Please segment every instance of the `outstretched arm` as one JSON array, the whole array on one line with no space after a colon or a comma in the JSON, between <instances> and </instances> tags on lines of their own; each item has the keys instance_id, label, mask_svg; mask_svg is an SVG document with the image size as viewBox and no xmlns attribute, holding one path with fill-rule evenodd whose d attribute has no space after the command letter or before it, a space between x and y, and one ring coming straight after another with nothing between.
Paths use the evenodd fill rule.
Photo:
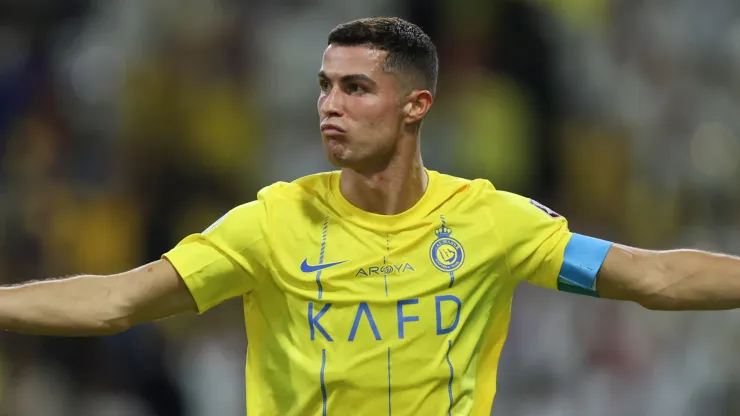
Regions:
<instances>
[{"instance_id":1,"label":"outstretched arm","mask_svg":"<svg viewBox=\"0 0 740 416\"><path fill-rule=\"evenodd\" d=\"M601 298L633 301L649 309L660 310L716 310L740 308L740 258L694 250L650 251L615 244L610 249L597 276L597 290Z\"/></svg>"},{"instance_id":2,"label":"outstretched arm","mask_svg":"<svg viewBox=\"0 0 740 416\"><path fill-rule=\"evenodd\" d=\"M138 323L156 320L184 312L196 310L195 303L188 289L173 266L166 260L160 260L127 272L105 276L89 275L30 283L18 286L0 288L0 330L35 334L79 336L112 334L123 331Z\"/></svg>"}]
</instances>

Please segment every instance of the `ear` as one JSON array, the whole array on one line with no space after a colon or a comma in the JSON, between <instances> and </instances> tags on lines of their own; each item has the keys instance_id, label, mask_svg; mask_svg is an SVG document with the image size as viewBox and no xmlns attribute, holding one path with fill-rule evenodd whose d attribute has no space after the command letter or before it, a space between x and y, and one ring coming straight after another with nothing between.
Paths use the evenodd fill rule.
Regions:
<instances>
[{"instance_id":1,"label":"ear","mask_svg":"<svg viewBox=\"0 0 740 416\"><path fill-rule=\"evenodd\" d=\"M404 110L405 116L405 122L408 124L413 124L422 121L432 106L433 100L432 94L426 90L412 90L405 98Z\"/></svg>"}]
</instances>

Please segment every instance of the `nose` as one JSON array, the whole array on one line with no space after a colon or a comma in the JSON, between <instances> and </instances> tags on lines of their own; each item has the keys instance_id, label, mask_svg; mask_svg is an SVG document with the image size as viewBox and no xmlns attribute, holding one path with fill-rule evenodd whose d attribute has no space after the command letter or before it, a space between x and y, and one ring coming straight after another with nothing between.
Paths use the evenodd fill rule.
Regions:
<instances>
[{"instance_id":1,"label":"nose","mask_svg":"<svg viewBox=\"0 0 740 416\"><path fill-rule=\"evenodd\" d=\"M341 92L336 89L331 89L331 90L321 95L319 99L319 112L322 119L325 119L331 117L341 117L343 114L343 106Z\"/></svg>"}]
</instances>

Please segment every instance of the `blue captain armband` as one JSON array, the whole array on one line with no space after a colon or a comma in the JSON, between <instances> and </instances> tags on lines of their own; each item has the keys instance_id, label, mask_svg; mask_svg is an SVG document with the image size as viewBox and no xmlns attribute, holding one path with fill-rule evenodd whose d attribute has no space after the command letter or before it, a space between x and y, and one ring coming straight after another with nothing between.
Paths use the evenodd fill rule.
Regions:
<instances>
[{"instance_id":1,"label":"blue captain armband","mask_svg":"<svg viewBox=\"0 0 740 416\"><path fill-rule=\"evenodd\" d=\"M559 291L591 296L598 297L596 286L596 277L598 272L601 267L606 256L613 243L595 238L573 233L572 236L565 249L564 256L564 260L558 275L558 282L557 286Z\"/></svg>"}]
</instances>

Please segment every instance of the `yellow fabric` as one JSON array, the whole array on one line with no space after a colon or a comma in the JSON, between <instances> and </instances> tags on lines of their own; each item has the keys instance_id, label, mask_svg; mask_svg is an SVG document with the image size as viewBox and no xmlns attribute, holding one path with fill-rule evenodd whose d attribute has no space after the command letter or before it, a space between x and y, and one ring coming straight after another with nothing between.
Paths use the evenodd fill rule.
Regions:
<instances>
[{"instance_id":1,"label":"yellow fabric","mask_svg":"<svg viewBox=\"0 0 740 416\"><path fill-rule=\"evenodd\" d=\"M497 364L509 324L513 291L518 282L526 280L554 289L570 232L564 219L550 216L523 197L498 191L487 181L462 179L429 171L429 186L421 200L405 213L389 216L367 213L350 204L339 192L340 172L313 175L288 183L277 183L260 191L257 200L234 209L203 233L189 236L166 255L180 273L202 312L233 296L243 296L249 348L246 363L248 415L430 415L434 414L489 415L495 393Z\"/></svg>"}]
</instances>

